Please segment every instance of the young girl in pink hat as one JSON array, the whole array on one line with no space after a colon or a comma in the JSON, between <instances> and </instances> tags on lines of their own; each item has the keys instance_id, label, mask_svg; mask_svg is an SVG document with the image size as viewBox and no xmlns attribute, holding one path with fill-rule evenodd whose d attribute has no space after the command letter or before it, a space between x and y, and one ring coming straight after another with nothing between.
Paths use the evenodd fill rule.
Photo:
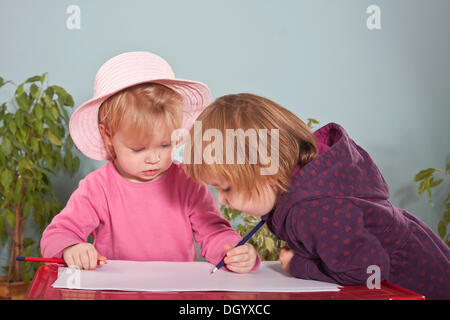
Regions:
<instances>
[{"instance_id":1,"label":"young girl in pink hat","mask_svg":"<svg viewBox=\"0 0 450 320\"><path fill-rule=\"evenodd\" d=\"M95 270L98 258L101 264L106 263L106 259L125 260L194 261L196 257L195 240L201 249L201 255L215 266L227 251L226 266L229 270L240 273L248 272L258 267L260 260L254 248L249 244L232 248L242 239L222 216L212 195L206 185L199 184L185 174L181 164L173 160L173 149L181 142L171 133L178 129L189 130L198 114L205 108L211 96L206 85L193 81L176 79L168 63L157 55L147 52L131 52L119 55L107 61L99 70L95 78L94 98L81 105L71 116L69 128L73 141L80 151L88 157L98 160L108 160L107 164L91 173L81 181L65 207L52 221L44 232L40 243L43 257L64 258L66 265ZM94 244L86 242L91 233L94 239Z\"/></svg>"}]
</instances>

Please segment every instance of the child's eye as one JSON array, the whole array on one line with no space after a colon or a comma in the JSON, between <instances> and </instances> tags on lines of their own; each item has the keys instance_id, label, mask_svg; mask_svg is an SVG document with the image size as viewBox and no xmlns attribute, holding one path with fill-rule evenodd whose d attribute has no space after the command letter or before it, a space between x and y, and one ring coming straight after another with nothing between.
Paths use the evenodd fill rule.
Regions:
<instances>
[{"instance_id":1,"label":"child's eye","mask_svg":"<svg viewBox=\"0 0 450 320\"><path fill-rule=\"evenodd\" d=\"M138 149L131 148L131 150L135 152L139 152L144 150L144 148L136 148Z\"/></svg>"},{"instance_id":2,"label":"child's eye","mask_svg":"<svg viewBox=\"0 0 450 320\"><path fill-rule=\"evenodd\" d=\"M231 188L232 187L228 187L228 188L221 190L224 192L229 192Z\"/></svg>"},{"instance_id":3,"label":"child's eye","mask_svg":"<svg viewBox=\"0 0 450 320\"><path fill-rule=\"evenodd\" d=\"M171 144L165 144L161 145L163 148L166 148L171 146Z\"/></svg>"}]
</instances>

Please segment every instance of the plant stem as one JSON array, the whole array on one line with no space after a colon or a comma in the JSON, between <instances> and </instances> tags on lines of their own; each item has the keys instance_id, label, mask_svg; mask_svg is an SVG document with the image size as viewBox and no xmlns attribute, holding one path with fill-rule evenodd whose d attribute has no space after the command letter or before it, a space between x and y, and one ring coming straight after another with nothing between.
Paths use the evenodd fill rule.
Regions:
<instances>
[{"instance_id":1,"label":"plant stem","mask_svg":"<svg viewBox=\"0 0 450 320\"><path fill-rule=\"evenodd\" d=\"M23 251L23 230L24 224L21 209L21 201L15 206L15 214L16 222L15 226L14 235L12 239L10 259L8 274L8 281L22 281L21 263L18 261L16 261L16 257L22 255Z\"/></svg>"}]
</instances>

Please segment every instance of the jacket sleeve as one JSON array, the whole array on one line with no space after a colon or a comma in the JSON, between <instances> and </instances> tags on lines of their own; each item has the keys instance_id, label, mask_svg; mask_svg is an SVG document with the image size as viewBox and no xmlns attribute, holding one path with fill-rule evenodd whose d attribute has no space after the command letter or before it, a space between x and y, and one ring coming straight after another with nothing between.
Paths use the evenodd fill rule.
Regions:
<instances>
[{"instance_id":1,"label":"jacket sleeve","mask_svg":"<svg viewBox=\"0 0 450 320\"><path fill-rule=\"evenodd\" d=\"M337 283L345 285L357 285L366 284L368 277L373 273L368 271L369 266L374 265L380 268L381 280L388 280L390 259L378 239L364 228L363 212L348 199L324 198L304 202L293 208L289 218L288 225L294 245L294 256L290 263L290 273L296 277Z\"/></svg>"},{"instance_id":2,"label":"jacket sleeve","mask_svg":"<svg viewBox=\"0 0 450 320\"><path fill-rule=\"evenodd\" d=\"M223 218L216 202L211 192L206 185L199 184L192 181L189 188L190 195L188 199L188 207L190 220L195 239L200 249L200 253L206 260L215 265L221 261L225 253L224 246L226 244L236 245L242 238L231 226L227 219ZM255 265L252 271L256 270L260 264L260 258L258 254Z\"/></svg>"},{"instance_id":3,"label":"jacket sleeve","mask_svg":"<svg viewBox=\"0 0 450 320\"><path fill-rule=\"evenodd\" d=\"M100 191L84 179L80 181L79 186L73 193L69 199L64 209L53 218L51 222L44 231L40 243L42 256L49 258L62 258L64 249L72 245L87 241L89 234L96 229L99 224L99 216L98 212L102 202L98 197L94 197Z\"/></svg>"}]
</instances>

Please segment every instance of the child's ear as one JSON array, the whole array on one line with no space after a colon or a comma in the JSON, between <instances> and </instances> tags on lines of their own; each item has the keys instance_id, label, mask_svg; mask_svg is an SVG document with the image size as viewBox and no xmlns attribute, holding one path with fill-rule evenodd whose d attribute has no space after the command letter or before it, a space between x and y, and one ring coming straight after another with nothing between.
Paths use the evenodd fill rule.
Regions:
<instances>
[{"instance_id":1,"label":"child's ear","mask_svg":"<svg viewBox=\"0 0 450 320\"><path fill-rule=\"evenodd\" d=\"M110 130L107 128L106 128L104 124L100 123L98 126L100 133L108 153L114 160L115 156L115 155L112 142L112 136Z\"/></svg>"},{"instance_id":2,"label":"child's ear","mask_svg":"<svg viewBox=\"0 0 450 320\"><path fill-rule=\"evenodd\" d=\"M104 124L100 123L98 126L100 133L104 141L107 142L105 141L111 142L112 138L111 137L110 131L106 128Z\"/></svg>"}]
</instances>

